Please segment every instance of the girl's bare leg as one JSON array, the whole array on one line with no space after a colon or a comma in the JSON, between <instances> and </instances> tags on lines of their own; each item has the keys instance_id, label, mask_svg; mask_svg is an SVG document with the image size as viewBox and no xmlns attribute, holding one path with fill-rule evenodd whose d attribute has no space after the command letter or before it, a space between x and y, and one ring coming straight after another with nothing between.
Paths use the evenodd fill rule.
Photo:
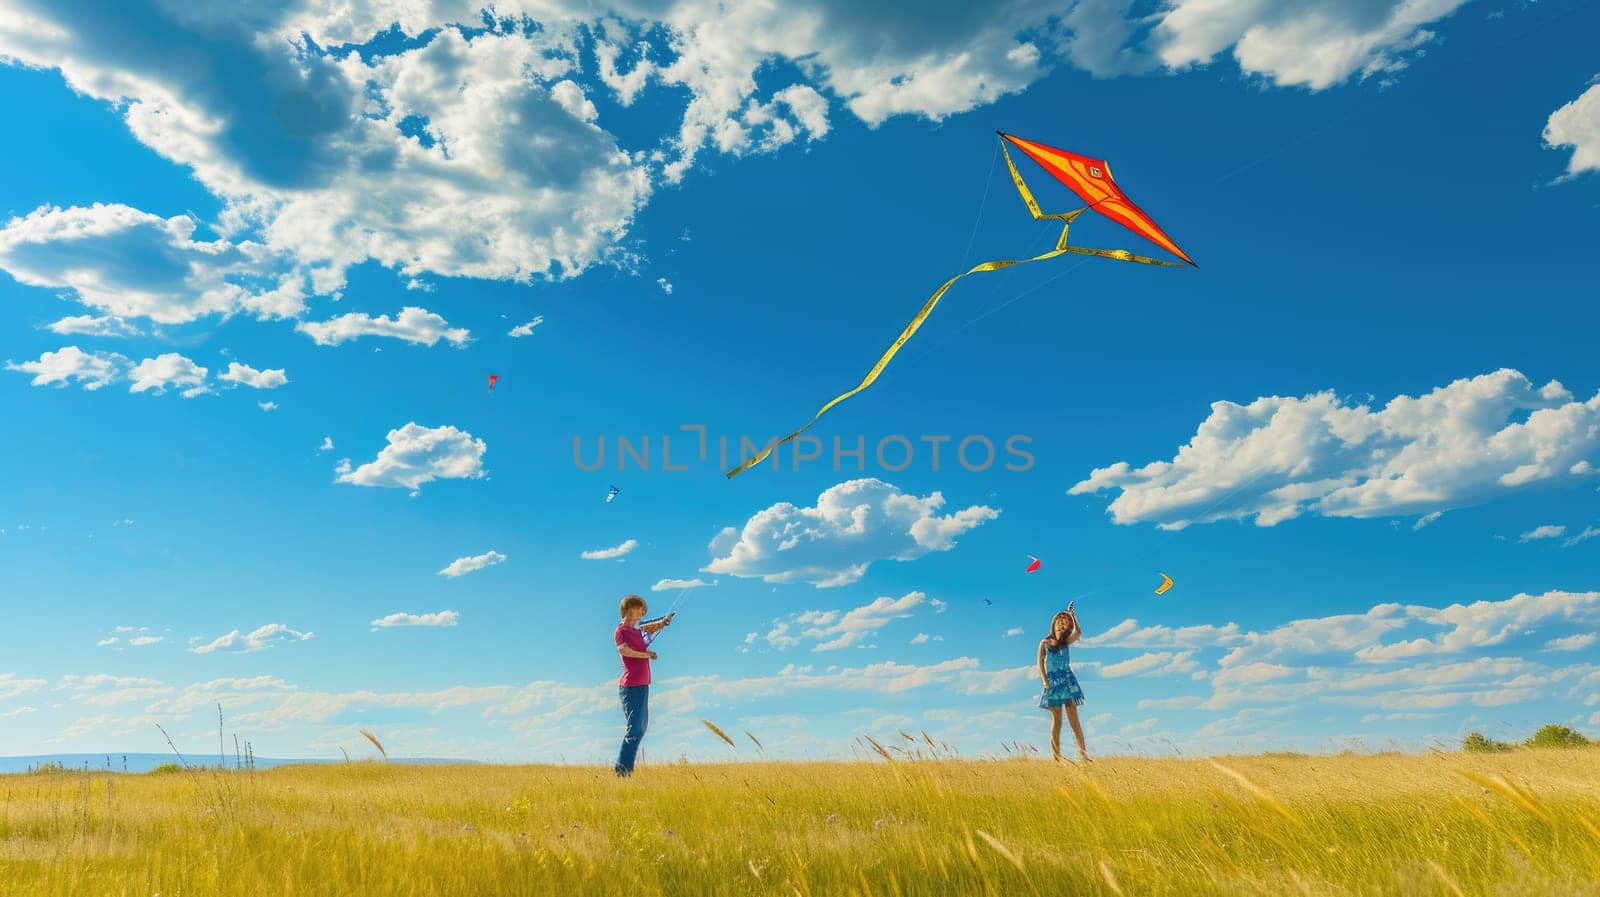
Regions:
<instances>
[{"instance_id":1,"label":"girl's bare leg","mask_svg":"<svg viewBox=\"0 0 1600 897\"><path fill-rule=\"evenodd\" d=\"M1062 725L1062 709L1058 707L1049 707L1052 719L1051 730L1051 746L1054 759L1059 761L1061 757L1060 744L1060 737Z\"/></svg>"},{"instance_id":2,"label":"girl's bare leg","mask_svg":"<svg viewBox=\"0 0 1600 897\"><path fill-rule=\"evenodd\" d=\"M1085 739L1079 718L1078 709L1075 705L1069 704L1065 706L1066 714L1076 739L1079 758L1088 762L1089 758L1086 749ZM1056 731L1059 732L1059 723L1060 719L1058 711L1056 719ZM1059 747L1057 753L1059 757Z\"/></svg>"}]
</instances>

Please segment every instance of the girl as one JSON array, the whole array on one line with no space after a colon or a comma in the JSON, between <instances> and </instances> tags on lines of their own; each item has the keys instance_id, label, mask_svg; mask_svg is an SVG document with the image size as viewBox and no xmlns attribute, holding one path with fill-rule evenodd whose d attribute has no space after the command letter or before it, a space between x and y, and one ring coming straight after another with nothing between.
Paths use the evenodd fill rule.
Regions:
<instances>
[{"instance_id":1,"label":"girl","mask_svg":"<svg viewBox=\"0 0 1600 897\"><path fill-rule=\"evenodd\" d=\"M1085 699L1078 681L1069 666L1069 646L1081 637L1081 628L1075 616L1075 602L1069 602L1068 610L1055 614L1052 619L1050 634L1038 644L1038 668L1044 688L1037 703L1040 708L1049 710L1052 718L1051 745L1055 760L1061 760L1060 741L1063 709L1066 714L1076 739L1079 759L1089 762L1077 708Z\"/></svg>"}]
</instances>

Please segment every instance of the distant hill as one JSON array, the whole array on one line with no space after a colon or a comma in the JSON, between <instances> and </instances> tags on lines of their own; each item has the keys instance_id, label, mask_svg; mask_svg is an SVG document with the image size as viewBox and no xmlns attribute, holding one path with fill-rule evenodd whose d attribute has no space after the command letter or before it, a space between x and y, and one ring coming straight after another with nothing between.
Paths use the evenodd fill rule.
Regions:
<instances>
[{"instance_id":1,"label":"distant hill","mask_svg":"<svg viewBox=\"0 0 1600 897\"><path fill-rule=\"evenodd\" d=\"M58 763L70 769L82 770L86 766L91 771L107 771L122 772L126 763L126 771L133 773L147 772L165 763L177 762L176 756L170 753L91 754L53 754L29 756L0 757L0 774L25 772L50 763ZM255 761L257 769L296 764L323 764L343 762L339 759L271 758L256 756ZM436 758L391 758L388 762L402 764L434 764L473 763L477 761ZM190 766L218 766L218 758L214 755L209 757L185 755ZM230 756L226 766L233 768L235 759Z\"/></svg>"}]
</instances>

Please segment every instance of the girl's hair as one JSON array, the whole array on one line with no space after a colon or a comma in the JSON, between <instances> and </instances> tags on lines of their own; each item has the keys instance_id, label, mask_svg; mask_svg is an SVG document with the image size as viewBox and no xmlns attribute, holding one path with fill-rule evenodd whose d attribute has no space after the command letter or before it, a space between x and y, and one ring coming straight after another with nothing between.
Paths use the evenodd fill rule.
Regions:
<instances>
[{"instance_id":1,"label":"girl's hair","mask_svg":"<svg viewBox=\"0 0 1600 897\"><path fill-rule=\"evenodd\" d=\"M1065 648L1077 626L1075 619L1064 610L1053 615L1049 632L1045 638L1047 650L1054 652ZM1055 635L1056 627L1056 622L1064 617L1071 623L1064 639L1058 640Z\"/></svg>"},{"instance_id":2,"label":"girl's hair","mask_svg":"<svg viewBox=\"0 0 1600 897\"><path fill-rule=\"evenodd\" d=\"M622 597L619 608L619 616L626 617L629 611L634 608L644 608L646 604L645 600L639 595L632 594Z\"/></svg>"}]
</instances>

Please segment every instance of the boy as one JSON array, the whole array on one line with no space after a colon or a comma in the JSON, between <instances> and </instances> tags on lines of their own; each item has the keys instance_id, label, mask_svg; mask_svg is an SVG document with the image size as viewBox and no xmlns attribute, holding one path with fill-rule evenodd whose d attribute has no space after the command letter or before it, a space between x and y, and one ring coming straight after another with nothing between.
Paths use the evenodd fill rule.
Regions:
<instances>
[{"instance_id":1,"label":"boy","mask_svg":"<svg viewBox=\"0 0 1600 897\"><path fill-rule=\"evenodd\" d=\"M619 693L625 719L625 733L614 769L619 778L631 775L640 743L645 733L648 715L648 689L650 681L650 660L656 659L657 653L649 649L647 634L652 635L670 624L673 614L657 620L639 622L647 611L647 604L641 596L631 594L623 597L619 606L621 621L615 631L614 640L623 663L623 671L619 684Z\"/></svg>"}]
</instances>

